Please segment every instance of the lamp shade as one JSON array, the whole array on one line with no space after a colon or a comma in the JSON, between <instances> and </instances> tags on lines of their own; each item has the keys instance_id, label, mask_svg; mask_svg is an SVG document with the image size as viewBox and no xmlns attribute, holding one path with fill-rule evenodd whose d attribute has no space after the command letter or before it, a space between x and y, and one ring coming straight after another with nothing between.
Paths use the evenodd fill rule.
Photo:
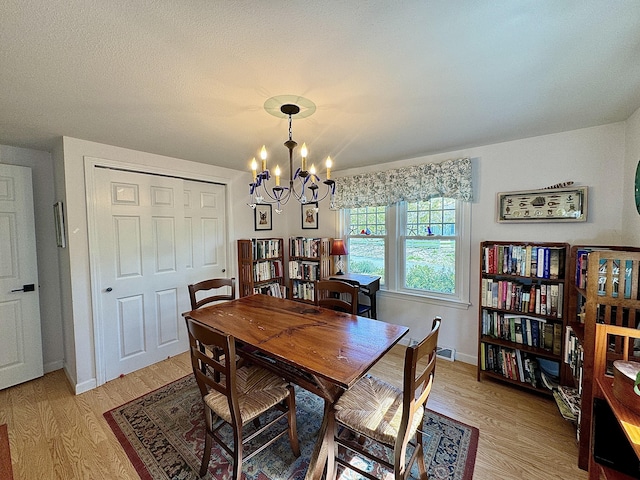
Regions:
<instances>
[{"instance_id":1,"label":"lamp shade","mask_svg":"<svg viewBox=\"0 0 640 480\"><path fill-rule=\"evenodd\" d=\"M347 255L348 253L346 249L346 247L343 240L341 239L334 239L331 246L330 255L334 256L335 255Z\"/></svg>"}]
</instances>

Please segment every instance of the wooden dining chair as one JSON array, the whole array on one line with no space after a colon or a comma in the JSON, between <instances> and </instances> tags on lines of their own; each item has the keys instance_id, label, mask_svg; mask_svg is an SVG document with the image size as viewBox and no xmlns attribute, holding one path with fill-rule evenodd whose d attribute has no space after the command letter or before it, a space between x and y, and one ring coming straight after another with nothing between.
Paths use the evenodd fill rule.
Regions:
<instances>
[{"instance_id":1,"label":"wooden dining chair","mask_svg":"<svg viewBox=\"0 0 640 480\"><path fill-rule=\"evenodd\" d=\"M358 314L358 299L359 287L348 282L337 280L320 280L315 283L314 291L315 293L315 305L322 307L353 314Z\"/></svg>"},{"instance_id":2,"label":"wooden dining chair","mask_svg":"<svg viewBox=\"0 0 640 480\"><path fill-rule=\"evenodd\" d=\"M205 305L222 301L227 301L235 299L235 278L216 278L206 280L193 284L188 285L188 289L191 303L191 309L194 310ZM201 297L198 301L199 293L205 292L209 292L215 290L212 294L204 293L209 296ZM217 291L224 288L224 291Z\"/></svg>"},{"instance_id":3,"label":"wooden dining chair","mask_svg":"<svg viewBox=\"0 0 640 480\"><path fill-rule=\"evenodd\" d=\"M371 318L372 311L372 307L370 303L366 303L360 302L360 299L367 296L367 295L363 293L362 288L359 282L354 280L350 280L344 279L346 280L340 280L358 286L359 290L358 299L358 308L357 315L364 316Z\"/></svg>"},{"instance_id":4,"label":"wooden dining chair","mask_svg":"<svg viewBox=\"0 0 640 480\"><path fill-rule=\"evenodd\" d=\"M201 478L207 473L213 440L233 458L233 480L241 479L243 459L247 460L288 433L292 451L297 458L300 454L295 413L295 395L294 388L279 376L257 365L244 365L240 367L236 361L229 362L224 359L237 359L234 337L190 319L186 318L189 340L192 367L204 404L206 427L205 447L199 474ZM218 431L227 424L233 429L233 445L227 444ZM255 438L261 437L264 441L259 446L247 455L243 454L243 446ZM280 412L276 417L271 419L263 425L257 421L261 415L274 409ZM203 345L212 345L224 354L220 359L208 354L209 349L202 349ZM255 431L244 437L244 425L253 421ZM279 428L276 424L283 419L287 419L287 426ZM268 429L278 432L266 438L265 431Z\"/></svg>"},{"instance_id":5,"label":"wooden dining chair","mask_svg":"<svg viewBox=\"0 0 640 480\"><path fill-rule=\"evenodd\" d=\"M420 343L408 347L405 354L403 388L401 390L372 375L368 375L357 381L355 385L345 392L335 405L335 414L331 420L329 427L334 434L330 436L328 471L332 471L334 479L339 466L350 469L371 480L377 478L348 462L347 451L360 455L390 470L396 480L405 480L409 475L413 464L418 458L418 467L421 477L426 479L422 428L426 402L432 387L435 373L437 341L441 320L439 316L433 320L431 332ZM376 449L363 449L364 439L383 445L392 451L392 462L373 454ZM408 462L406 460L408 443L414 446L414 450Z\"/></svg>"}]
</instances>

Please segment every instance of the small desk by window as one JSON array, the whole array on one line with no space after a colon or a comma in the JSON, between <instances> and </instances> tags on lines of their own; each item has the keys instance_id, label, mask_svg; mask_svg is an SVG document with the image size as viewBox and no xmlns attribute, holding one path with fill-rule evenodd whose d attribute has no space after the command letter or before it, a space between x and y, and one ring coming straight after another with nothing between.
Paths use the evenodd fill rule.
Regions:
<instances>
[{"instance_id":1,"label":"small desk by window","mask_svg":"<svg viewBox=\"0 0 640 480\"><path fill-rule=\"evenodd\" d=\"M354 273L346 273L342 275L334 275L329 277L329 279L340 280L359 285L360 289L360 292L367 296L370 300L371 306L371 316L373 319L377 319L376 299L376 294L380 287L380 281L381 277L377 275L370 275Z\"/></svg>"}]
</instances>

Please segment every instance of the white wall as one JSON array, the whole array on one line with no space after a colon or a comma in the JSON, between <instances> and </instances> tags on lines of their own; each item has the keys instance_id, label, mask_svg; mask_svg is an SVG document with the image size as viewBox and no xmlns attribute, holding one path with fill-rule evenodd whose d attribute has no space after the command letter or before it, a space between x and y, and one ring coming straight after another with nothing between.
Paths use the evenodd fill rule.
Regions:
<instances>
[{"instance_id":1,"label":"white wall","mask_svg":"<svg viewBox=\"0 0 640 480\"><path fill-rule=\"evenodd\" d=\"M36 247L38 266L39 292L43 346L44 373L62 368L64 355L63 348L63 338L57 250L53 212L53 205L56 200L54 191L53 174L53 164L51 156L48 152L0 145L0 163L21 166L30 167L32 171L33 194L34 198Z\"/></svg>"},{"instance_id":2,"label":"white wall","mask_svg":"<svg viewBox=\"0 0 640 480\"><path fill-rule=\"evenodd\" d=\"M249 207L241 208L246 200L245 191L239 186L248 184L249 175L234 170L191 162L183 160L65 137L63 137L61 144L53 153L56 166L56 184L61 185L59 191L64 191L68 232L68 248L60 255L62 294L65 330L67 334L65 338L66 361L65 371L77 394L95 387L96 383L95 353L91 296L91 281L89 265L89 249L87 223L87 206L84 171L85 156L138 166L143 171L158 171L182 177L221 182L228 186L229 246L229 269L235 273L235 248L233 240L247 234L249 225L254 226Z\"/></svg>"},{"instance_id":3,"label":"white wall","mask_svg":"<svg viewBox=\"0 0 640 480\"><path fill-rule=\"evenodd\" d=\"M623 227L623 244L633 246L640 246L640 215L635 206L635 176L640 160L640 108L626 121L625 164L625 168L621 172L624 178Z\"/></svg>"},{"instance_id":4,"label":"white wall","mask_svg":"<svg viewBox=\"0 0 640 480\"><path fill-rule=\"evenodd\" d=\"M410 326L410 337L419 338L427 334L433 317L437 315L444 317L438 343L456 349L456 358L467 363L477 364L479 265L479 243L486 240L621 244L624 219L621 212L625 161L625 123L618 123L592 128L455 151L354 170L336 172L337 177L374 170L390 169L408 165L442 161L469 156L472 160L474 191L471 220L470 308L453 307L419 298L407 300L408 297L382 292L379 297L378 317L383 320ZM583 223L502 224L495 222L495 201L497 192L535 189L570 180L589 187L588 210L588 221Z\"/></svg>"}]
</instances>

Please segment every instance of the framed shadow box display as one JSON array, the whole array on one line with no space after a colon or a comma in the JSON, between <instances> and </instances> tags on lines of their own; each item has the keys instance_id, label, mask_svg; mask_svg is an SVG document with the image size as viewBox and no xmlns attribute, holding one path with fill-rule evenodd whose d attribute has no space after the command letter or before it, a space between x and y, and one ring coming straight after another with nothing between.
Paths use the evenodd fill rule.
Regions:
<instances>
[{"instance_id":1,"label":"framed shadow box display","mask_svg":"<svg viewBox=\"0 0 640 480\"><path fill-rule=\"evenodd\" d=\"M497 221L501 223L512 222L528 223L539 222L584 222L587 218L587 186L569 188L508 192L497 193Z\"/></svg>"}]
</instances>

